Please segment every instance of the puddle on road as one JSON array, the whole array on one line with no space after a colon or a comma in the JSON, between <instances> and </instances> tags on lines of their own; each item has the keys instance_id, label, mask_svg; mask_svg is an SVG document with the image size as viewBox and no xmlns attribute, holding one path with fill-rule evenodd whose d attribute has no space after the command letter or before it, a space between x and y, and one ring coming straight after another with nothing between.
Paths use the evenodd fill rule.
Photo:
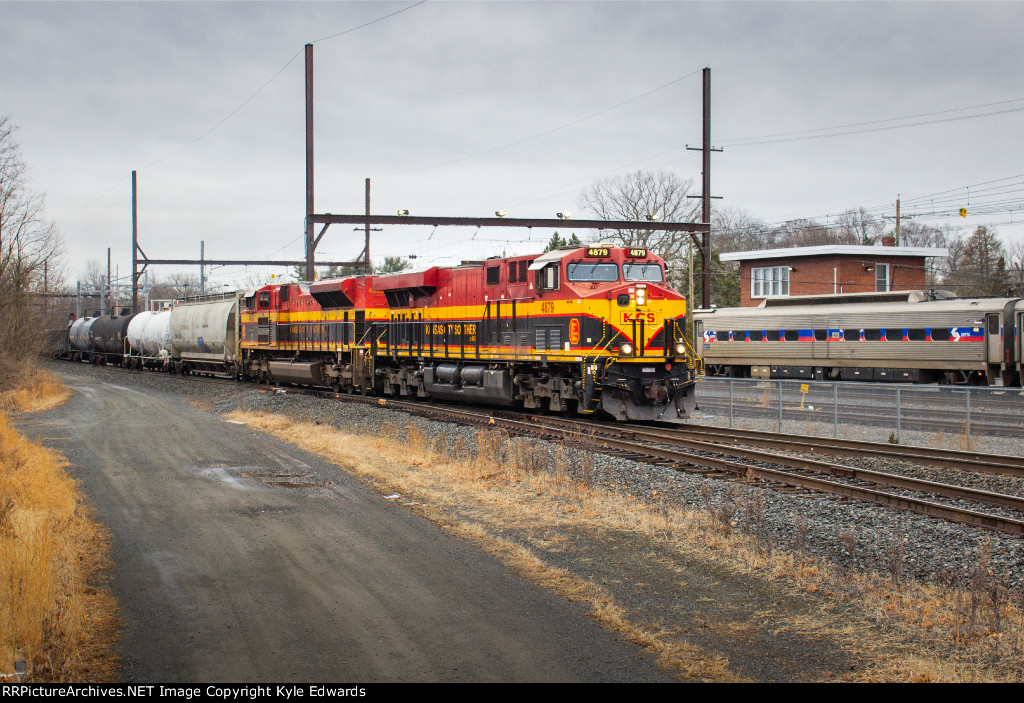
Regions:
<instances>
[{"instance_id":1,"label":"puddle on road","mask_svg":"<svg viewBox=\"0 0 1024 703\"><path fill-rule=\"evenodd\" d=\"M313 488L322 487L321 483L311 480L313 477L307 474L291 473L265 472L251 472L251 476L270 486L276 487L293 488Z\"/></svg>"},{"instance_id":2,"label":"puddle on road","mask_svg":"<svg viewBox=\"0 0 1024 703\"><path fill-rule=\"evenodd\" d=\"M232 488L239 490L249 490L253 487L240 480L229 472L233 471L243 476L246 475L240 473L248 467L237 467L215 466L199 470L202 476L218 481Z\"/></svg>"},{"instance_id":3,"label":"puddle on road","mask_svg":"<svg viewBox=\"0 0 1024 703\"><path fill-rule=\"evenodd\" d=\"M321 488L325 485L309 474L284 471L273 471L261 470L251 466L230 466L218 464L208 467L195 467L202 476L220 482L229 487L239 490L252 490L258 483L270 487L295 489L306 488Z\"/></svg>"}]
</instances>

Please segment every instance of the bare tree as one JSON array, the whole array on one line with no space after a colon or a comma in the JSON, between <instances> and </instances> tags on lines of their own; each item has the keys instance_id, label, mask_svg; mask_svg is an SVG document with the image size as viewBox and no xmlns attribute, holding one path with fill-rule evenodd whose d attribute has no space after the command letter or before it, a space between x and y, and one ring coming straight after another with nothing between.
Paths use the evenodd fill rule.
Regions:
<instances>
[{"instance_id":1,"label":"bare tree","mask_svg":"<svg viewBox=\"0 0 1024 703\"><path fill-rule=\"evenodd\" d=\"M45 306L37 304L45 298L38 295L44 287L44 278L54 280L58 279L62 249L61 237L54 223L45 216L43 195L33 192L29 185L28 168L13 137L16 128L6 115L0 118L0 308L3 312L0 316L0 389L11 387L28 374L45 340L47 321L43 313Z\"/></svg>"},{"instance_id":2,"label":"bare tree","mask_svg":"<svg viewBox=\"0 0 1024 703\"><path fill-rule=\"evenodd\" d=\"M1006 295L1011 286L1011 273L1007 267L1005 249L996 231L980 225L966 240L961 238L948 243L949 255L947 262L950 271L943 279L943 285L949 287L961 297Z\"/></svg>"},{"instance_id":3,"label":"bare tree","mask_svg":"<svg viewBox=\"0 0 1024 703\"><path fill-rule=\"evenodd\" d=\"M1009 274L1011 288L1014 295L1024 295L1024 240L1015 240L1007 245L1007 266Z\"/></svg>"},{"instance_id":4,"label":"bare tree","mask_svg":"<svg viewBox=\"0 0 1024 703\"><path fill-rule=\"evenodd\" d=\"M847 210L840 215L835 227L837 240L842 243L865 245L872 245L880 238L885 231L885 223L867 212L864 207Z\"/></svg>"},{"instance_id":5,"label":"bare tree","mask_svg":"<svg viewBox=\"0 0 1024 703\"><path fill-rule=\"evenodd\" d=\"M652 172L637 171L622 175L599 179L581 192L577 202L579 207L595 213L600 219L644 221L651 217L667 222L691 222L699 218L700 200L687 198L694 186L693 180L681 178L673 172L665 171ZM599 237L621 245L647 248L675 263L685 257L689 234L650 230L604 230Z\"/></svg>"},{"instance_id":6,"label":"bare tree","mask_svg":"<svg viewBox=\"0 0 1024 703\"><path fill-rule=\"evenodd\" d=\"M720 252L746 251L778 247L775 237L776 231L761 220L744 210L730 207L721 207L713 210L712 221L712 244L715 251Z\"/></svg>"}]
</instances>

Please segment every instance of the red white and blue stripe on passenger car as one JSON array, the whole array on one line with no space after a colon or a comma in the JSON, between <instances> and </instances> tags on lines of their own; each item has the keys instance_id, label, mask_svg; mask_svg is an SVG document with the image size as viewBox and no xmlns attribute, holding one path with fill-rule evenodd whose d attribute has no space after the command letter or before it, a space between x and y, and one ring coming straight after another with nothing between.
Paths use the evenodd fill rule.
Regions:
<instances>
[{"instance_id":1,"label":"red white and blue stripe on passenger car","mask_svg":"<svg viewBox=\"0 0 1024 703\"><path fill-rule=\"evenodd\" d=\"M845 341L879 341L883 342L908 341L917 341L982 342L985 338L983 329L979 327L958 327L954 328L924 328L925 340L909 340L910 328L894 328L902 333L900 340L887 339L889 328L880 328L880 340L865 340L864 328L838 329L827 329L827 339L818 341L838 342ZM705 330L702 335L705 343L720 341L752 341L815 342L814 329L797 329L798 338L786 340L785 335L788 330L731 330L727 332L711 330ZM949 339L933 339L932 330L948 330ZM768 332L777 332L779 336L778 340L768 340ZM721 333L727 334L728 338L719 338Z\"/></svg>"}]
</instances>

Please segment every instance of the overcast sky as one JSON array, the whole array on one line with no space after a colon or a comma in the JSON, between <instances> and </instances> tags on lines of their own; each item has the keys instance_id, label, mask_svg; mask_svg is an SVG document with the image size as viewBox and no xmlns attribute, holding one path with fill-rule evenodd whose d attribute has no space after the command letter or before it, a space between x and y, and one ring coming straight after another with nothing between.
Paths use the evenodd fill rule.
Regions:
<instances>
[{"instance_id":1,"label":"overcast sky","mask_svg":"<svg viewBox=\"0 0 1024 703\"><path fill-rule=\"evenodd\" d=\"M1024 238L1024 184L1024 60L1022 3L454 2L402 2L0 3L0 115L10 115L33 180L66 238L72 281L90 258L105 263L107 246L124 276L131 267L131 170L138 170L140 244L150 258L197 258L203 240L207 258L302 259L305 188L303 45L314 41L317 212L362 213L364 178L371 177L374 214L490 216L499 208L516 217L548 217L565 210L584 218L576 203L580 190L596 178L641 169L669 169L700 184L700 153L684 150L701 142L701 67L712 68L712 141L725 149L712 158L712 189L719 202L773 223L803 216L828 220L847 208L888 206L938 193L943 216L926 222L964 228L993 223L1006 240ZM417 254L419 265L540 250L552 232L389 227L373 236L374 257ZM352 260L362 251L362 234L339 224L329 228L317 251L317 260ZM1001 206L984 206L985 182L1006 187ZM215 281L231 281L247 273L238 268L211 271ZM955 216L961 200L969 217ZM248 275L284 272L270 267Z\"/></svg>"}]
</instances>

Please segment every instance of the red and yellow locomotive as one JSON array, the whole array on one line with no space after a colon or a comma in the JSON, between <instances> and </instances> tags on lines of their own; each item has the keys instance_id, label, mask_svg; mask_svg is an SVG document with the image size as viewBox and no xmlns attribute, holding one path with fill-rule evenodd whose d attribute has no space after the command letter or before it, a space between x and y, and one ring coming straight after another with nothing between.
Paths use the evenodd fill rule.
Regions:
<instances>
[{"instance_id":1,"label":"red and yellow locomotive","mask_svg":"<svg viewBox=\"0 0 1024 703\"><path fill-rule=\"evenodd\" d=\"M355 277L304 285L269 286L246 298L240 342L247 375L260 379L325 386L347 391L503 405L584 414L602 410L620 420L664 420L685 417L694 407L694 384L701 372L700 360L684 339L685 299L665 283L664 260L646 250L603 246L565 248L539 255L502 258L377 277Z\"/></svg>"}]
</instances>

